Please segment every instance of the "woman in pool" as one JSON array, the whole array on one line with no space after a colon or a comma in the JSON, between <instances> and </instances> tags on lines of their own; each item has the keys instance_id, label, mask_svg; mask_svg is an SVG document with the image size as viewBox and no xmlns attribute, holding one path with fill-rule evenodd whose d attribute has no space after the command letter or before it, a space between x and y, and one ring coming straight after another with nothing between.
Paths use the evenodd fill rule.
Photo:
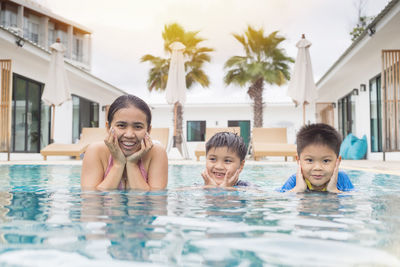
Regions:
<instances>
[{"instance_id":1,"label":"woman in pool","mask_svg":"<svg viewBox=\"0 0 400 267\"><path fill-rule=\"evenodd\" d=\"M147 191L165 189L167 185L168 177L168 161L166 152L161 145L153 143L149 135L151 128L151 111L147 104L141 99L132 95L124 95L117 98L111 105L109 109L106 125L109 133L104 142L91 144L86 151L82 164L81 183L81 188L87 190L99 190L128 189L143 190Z\"/></svg>"}]
</instances>

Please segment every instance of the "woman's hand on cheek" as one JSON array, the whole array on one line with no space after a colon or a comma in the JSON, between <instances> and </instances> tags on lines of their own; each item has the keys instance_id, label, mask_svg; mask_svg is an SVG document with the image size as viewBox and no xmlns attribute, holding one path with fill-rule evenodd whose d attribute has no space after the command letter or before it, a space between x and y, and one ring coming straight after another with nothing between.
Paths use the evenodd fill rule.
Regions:
<instances>
[{"instance_id":1,"label":"woman's hand on cheek","mask_svg":"<svg viewBox=\"0 0 400 267\"><path fill-rule=\"evenodd\" d=\"M147 132L143 140L142 138L141 145L141 146L140 150L131 155L127 157L127 161L131 163L136 163L152 148L153 144L151 139Z\"/></svg>"},{"instance_id":2,"label":"woman's hand on cheek","mask_svg":"<svg viewBox=\"0 0 400 267\"><path fill-rule=\"evenodd\" d=\"M104 141L110 152L112 156L114 164L119 164L124 165L126 164L126 160L125 156L122 151L120 147L119 148L118 138L116 134L114 129L111 127L109 131L109 133L107 137Z\"/></svg>"}]
</instances>

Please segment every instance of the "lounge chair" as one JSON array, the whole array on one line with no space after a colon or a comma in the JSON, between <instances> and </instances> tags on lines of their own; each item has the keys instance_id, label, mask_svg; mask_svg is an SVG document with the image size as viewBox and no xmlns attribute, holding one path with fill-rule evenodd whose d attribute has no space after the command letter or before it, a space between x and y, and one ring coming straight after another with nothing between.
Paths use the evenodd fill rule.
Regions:
<instances>
[{"instance_id":1,"label":"lounge chair","mask_svg":"<svg viewBox=\"0 0 400 267\"><path fill-rule=\"evenodd\" d=\"M213 135L219 132L229 132L238 133L236 134L240 135L240 127L229 127L225 128L206 128L205 141L206 142L199 143L196 147L195 151L195 155L197 159L197 161L199 161L201 156L205 156L206 155L205 144Z\"/></svg>"},{"instance_id":2,"label":"lounge chair","mask_svg":"<svg viewBox=\"0 0 400 267\"><path fill-rule=\"evenodd\" d=\"M89 144L100 141L104 140L107 134L106 128L83 128L82 131L81 137L78 143L74 144L64 144L54 143L50 144L41 150L40 152L44 159L47 160L47 156L72 156L79 160L81 154L85 152Z\"/></svg>"},{"instance_id":3,"label":"lounge chair","mask_svg":"<svg viewBox=\"0 0 400 267\"><path fill-rule=\"evenodd\" d=\"M286 128L253 128L252 133L252 142L253 156L256 161L262 157L271 156L281 156L285 157L285 161L287 161L287 157L291 157L295 158L297 154L297 146L294 144L287 144L287 132Z\"/></svg>"},{"instance_id":4,"label":"lounge chair","mask_svg":"<svg viewBox=\"0 0 400 267\"><path fill-rule=\"evenodd\" d=\"M167 149L168 142L169 138L169 128L152 128L150 132L150 136L152 140L155 140L160 142L165 149Z\"/></svg>"}]
</instances>

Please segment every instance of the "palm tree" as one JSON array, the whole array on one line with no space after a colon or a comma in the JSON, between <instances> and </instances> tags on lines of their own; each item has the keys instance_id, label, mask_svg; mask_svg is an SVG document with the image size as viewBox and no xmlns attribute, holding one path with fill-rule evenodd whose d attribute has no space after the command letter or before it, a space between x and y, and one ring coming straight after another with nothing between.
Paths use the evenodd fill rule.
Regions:
<instances>
[{"instance_id":1,"label":"palm tree","mask_svg":"<svg viewBox=\"0 0 400 267\"><path fill-rule=\"evenodd\" d=\"M233 34L234 38L241 43L245 51L246 56L233 56L226 61L224 68L228 70L224 77L224 81L226 85L232 84L236 84L242 87L250 84L247 92L254 103L253 109L254 113L254 127L263 127L263 95L264 83L281 85L290 79L289 64L295 61L293 59L285 55L285 50L279 47L280 43L286 39L278 35L278 31L273 32L266 37L262 28L257 30L249 26L243 35Z\"/></svg>"},{"instance_id":2,"label":"palm tree","mask_svg":"<svg viewBox=\"0 0 400 267\"><path fill-rule=\"evenodd\" d=\"M176 23L165 25L162 34L164 42L164 50L168 57L166 58L158 57L148 54L144 55L141 59L141 62L149 62L152 66L149 71L147 82L148 90L150 91L154 90L159 91L165 90L167 84L170 58L172 51L170 47L171 43L179 41L186 47L184 52L185 60L186 85L187 89L192 88L194 84L199 84L203 87L208 87L210 83L209 78L202 69L205 62L210 62L211 59L208 53L214 51L214 49L206 47L200 47L199 44L206 39L204 39L197 36L199 32L197 31L185 31L183 27ZM182 129L183 113L182 104L178 102L175 105L174 109L177 113L176 118L176 135L174 138L174 146L178 148L182 154L182 149L181 145L183 140L181 139L183 130Z\"/></svg>"}]
</instances>

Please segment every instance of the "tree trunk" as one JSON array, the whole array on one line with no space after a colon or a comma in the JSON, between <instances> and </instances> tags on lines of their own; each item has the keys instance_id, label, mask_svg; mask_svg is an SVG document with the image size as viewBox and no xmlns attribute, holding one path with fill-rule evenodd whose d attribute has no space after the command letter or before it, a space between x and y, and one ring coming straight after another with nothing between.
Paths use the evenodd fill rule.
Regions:
<instances>
[{"instance_id":1,"label":"tree trunk","mask_svg":"<svg viewBox=\"0 0 400 267\"><path fill-rule=\"evenodd\" d=\"M254 127L259 128L263 127L263 78L260 78L254 82L249 88L247 93L248 93L251 99L253 99L254 103L253 107L253 111L254 119L253 117Z\"/></svg>"},{"instance_id":2,"label":"tree trunk","mask_svg":"<svg viewBox=\"0 0 400 267\"><path fill-rule=\"evenodd\" d=\"M177 102L176 102L174 106L174 128L173 147L177 148L181 154L182 156L183 154L182 149L182 145L183 139L182 141L183 131L182 125L183 119L183 107L181 103Z\"/></svg>"}]
</instances>

